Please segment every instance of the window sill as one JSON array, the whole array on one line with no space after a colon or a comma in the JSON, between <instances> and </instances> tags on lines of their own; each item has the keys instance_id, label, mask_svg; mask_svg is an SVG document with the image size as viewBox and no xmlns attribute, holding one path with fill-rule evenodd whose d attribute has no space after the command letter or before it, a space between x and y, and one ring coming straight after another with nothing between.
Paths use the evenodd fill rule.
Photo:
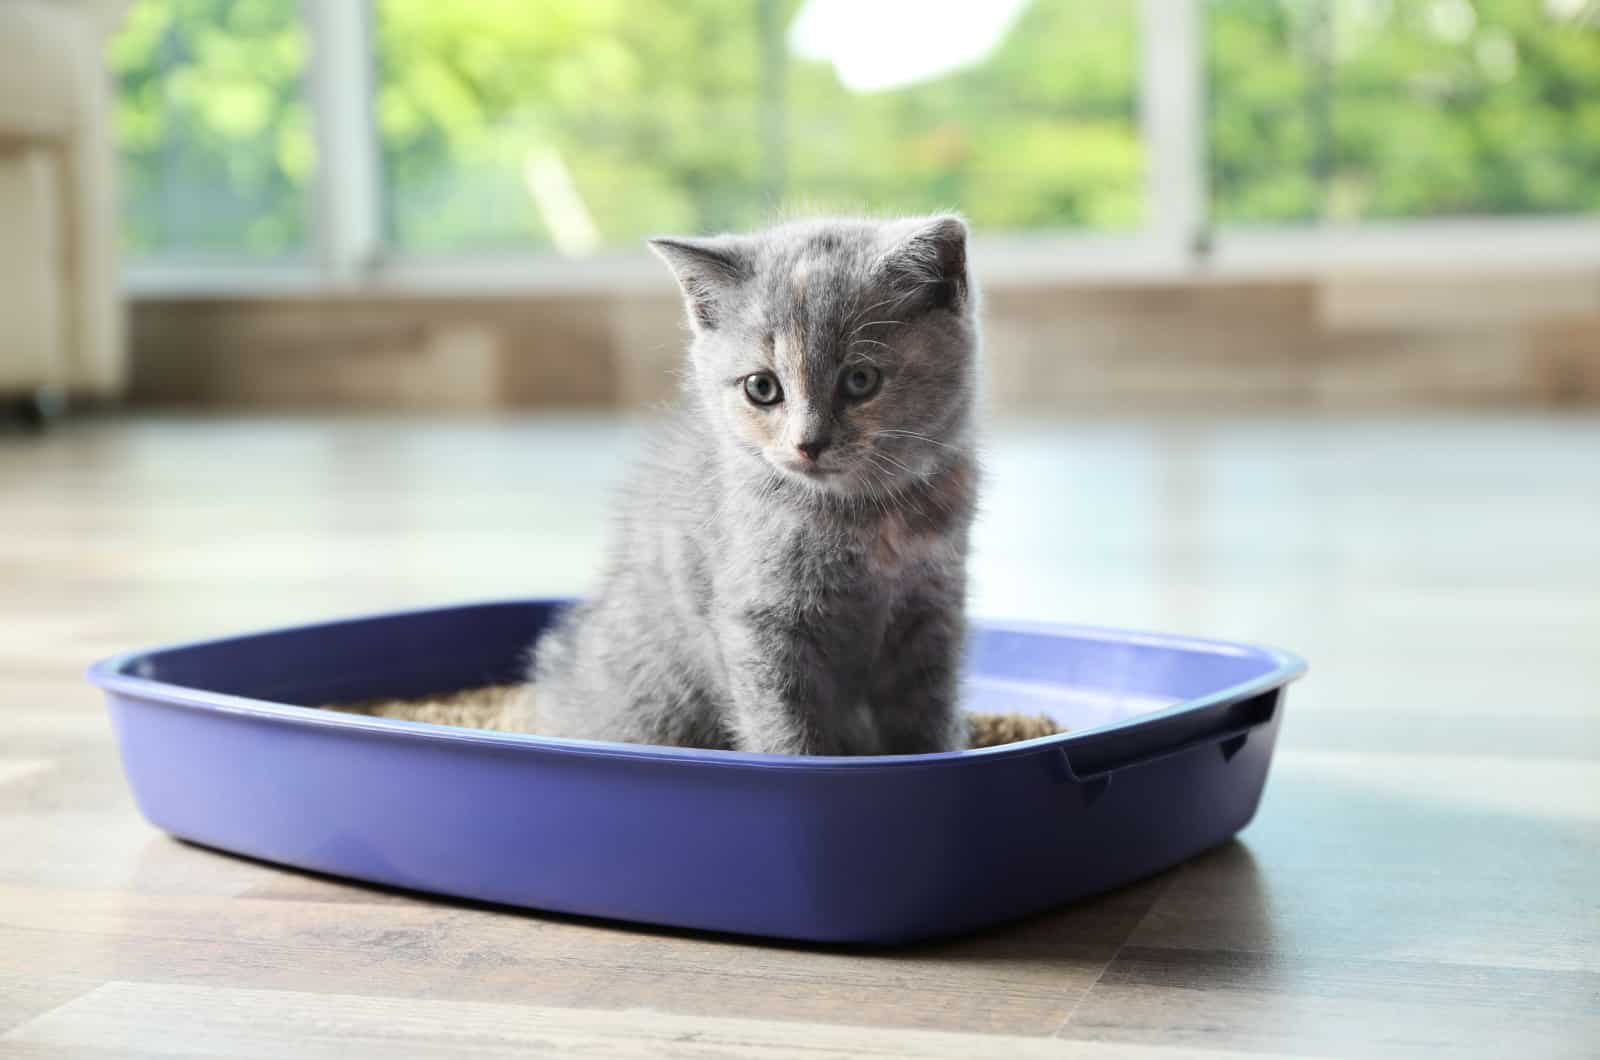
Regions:
<instances>
[{"instance_id":1,"label":"window sill","mask_svg":"<svg viewBox=\"0 0 1600 1060\"><path fill-rule=\"evenodd\" d=\"M972 250L974 268L986 290L1048 287L1154 286L1249 281L1299 281L1344 275L1404 273L1458 273L1555 268L1600 269L1600 217L1427 221L1349 226L1230 228L1215 235L1208 253L1196 254L1149 235L977 237ZM310 262L241 263L237 261L165 259L133 262L125 272L125 291L135 300L217 299L456 298L571 297L663 293L670 290L665 271L643 249L574 260L538 253L416 256L391 259L352 281L330 282Z\"/></svg>"}]
</instances>

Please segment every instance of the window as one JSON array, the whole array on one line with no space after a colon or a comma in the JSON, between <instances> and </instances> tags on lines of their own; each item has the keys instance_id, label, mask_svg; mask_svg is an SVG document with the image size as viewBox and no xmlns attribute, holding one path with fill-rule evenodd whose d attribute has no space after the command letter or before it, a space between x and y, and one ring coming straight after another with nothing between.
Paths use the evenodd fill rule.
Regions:
<instances>
[{"instance_id":1,"label":"window","mask_svg":"<svg viewBox=\"0 0 1600 1060\"><path fill-rule=\"evenodd\" d=\"M1219 223L1600 212L1600 5L1581 0L1210 0L1207 23L1210 94L1210 145L1214 215Z\"/></svg>"},{"instance_id":2,"label":"window","mask_svg":"<svg viewBox=\"0 0 1600 1060\"><path fill-rule=\"evenodd\" d=\"M501 256L577 258L636 247L644 234L745 229L790 212L963 210L983 238L998 234L1017 275L1041 274L1077 252L1082 269L1185 270L1206 254L1215 262L1323 260L1331 238L1380 262L1413 221L1495 217L1467 235L1498 230L1507 259L1529 260L1530 249L1600 260L1600 175L1600 0L541 0L134 0L114 47L128 240L134 260L204 257L299 263L287 271L357 285L376 274L429 277ZM1281 224L1319 223L1317 243Z\"/></svg>"},{"instance_id":3,"label":"window","mask_svg":"<svg viewBox=\"0 0 1600 1060\"><path fill-rule=\"evenodd\" d=\"M784 208L922 211L959 206L984 229L1129 228L1143 219L1142 156L1137 124L1136 8L1130 0L1090 5L1067 0L944 0L638 0L616 5L573 0L448 4L432 0L376 0L380 65L378 115L387 190L386 229L393 244L414 251L543 246L577 254L663 231L705 231L756 225Z\"/></svg>"},{"instance_id":4,"label":"window","mask_svg":"<svg viewBox=\"0 0 1600 1060\"><path fill-rule=\"evenodd\" d=\"M117 80L116 124L123 154L124 229L133 255L220 253L236 256L270 257L299 254L307 243L307 188L314 166L314 136L301 87L308 47L297 0L136 0L112 46L111 61Z\"/></svg>"}]
</instances>

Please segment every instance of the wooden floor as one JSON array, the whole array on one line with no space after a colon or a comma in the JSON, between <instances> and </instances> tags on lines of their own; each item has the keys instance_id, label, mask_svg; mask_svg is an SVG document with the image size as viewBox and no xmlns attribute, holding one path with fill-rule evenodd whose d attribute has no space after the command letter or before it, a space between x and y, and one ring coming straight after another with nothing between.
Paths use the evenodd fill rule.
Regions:
<instances>
[{"instance_id":1,"label":"wooden floor","mask_svg":"<svg viewBox=\"0 0 1600 1060\"><path fill-rule=\"evenodd\" d=\"M1260 639L1304 653L1313 671L1289 696L1280 749L1260 816L1238 841L1131 889L978 936L885 953L816 949L489 910L318 878L179 844L142 823L128 799L100 701L79 675L92 658L132 647L392 606L582 590L597 564L607 496L633 435L620 424L589 420L432 421L150 420L72 423L45 439L0 438L0 1056L390 1057L500 1055L1171 1057L1204 1050L1260 1056L1600 1056L1600 419L1538 418L1009 423L992 432L988 499L975 557L977 611Z\"/></svg>"}]
</instances>

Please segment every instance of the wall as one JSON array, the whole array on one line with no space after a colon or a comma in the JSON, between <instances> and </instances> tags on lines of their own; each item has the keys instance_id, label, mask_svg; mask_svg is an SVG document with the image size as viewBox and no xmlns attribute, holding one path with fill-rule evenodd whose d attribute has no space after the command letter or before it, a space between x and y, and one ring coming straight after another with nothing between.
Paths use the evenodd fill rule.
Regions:
<instances>
[{"instance_id":1,"label":"wall","mask_svg":"<svg viewBox=\"0 0 1600 1060\"><path fill-rule=\"evenodd\" d=\"M1105 405L1175 407L1289 406L1358 409L1402 405L1600 405L1600 271L1565 269L1462 273L1397 272L1283 279L1030 286L1008 283L986 293L987 376L992 404L1000 410L1043 411ZM669 396L683 341L677 301L665 278L659 292L423 298L405 293L350 296L136 299L132 311L133 401L152 404L191 403L268 407L489 408L641 405Z\"/></svg>"}]
</instances>

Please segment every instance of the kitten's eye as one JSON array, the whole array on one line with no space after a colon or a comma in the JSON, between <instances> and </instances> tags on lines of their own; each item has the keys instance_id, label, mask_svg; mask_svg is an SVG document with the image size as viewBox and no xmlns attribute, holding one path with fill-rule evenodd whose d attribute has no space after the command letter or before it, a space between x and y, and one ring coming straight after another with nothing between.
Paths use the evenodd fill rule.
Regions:
<instances>
[{"instance_id":1,"label":"kitten's eye","mask_svg":"<svg viewBox=\"0 0 1600 1060\"><path fill-rule=\"evenodd\" d=\"M864 400L876 392L881 382L881 372L875 367L868 365L859 365L848 370L843 377L842 385L845 395L854 400Z\"/></svg>"},{"instance_id":2,"label":"kitten's eye","mask_svg":"<svg viewBox=\"0 0 1600 1060\"><path fill-rule=\"evenodd\" d=\"M782 400L782 389L775 377L769 372L757 372L746 377L744 381L744 391L748 399L754 404L761 406L770 406Z\"/></svg>"}]
</instances>

